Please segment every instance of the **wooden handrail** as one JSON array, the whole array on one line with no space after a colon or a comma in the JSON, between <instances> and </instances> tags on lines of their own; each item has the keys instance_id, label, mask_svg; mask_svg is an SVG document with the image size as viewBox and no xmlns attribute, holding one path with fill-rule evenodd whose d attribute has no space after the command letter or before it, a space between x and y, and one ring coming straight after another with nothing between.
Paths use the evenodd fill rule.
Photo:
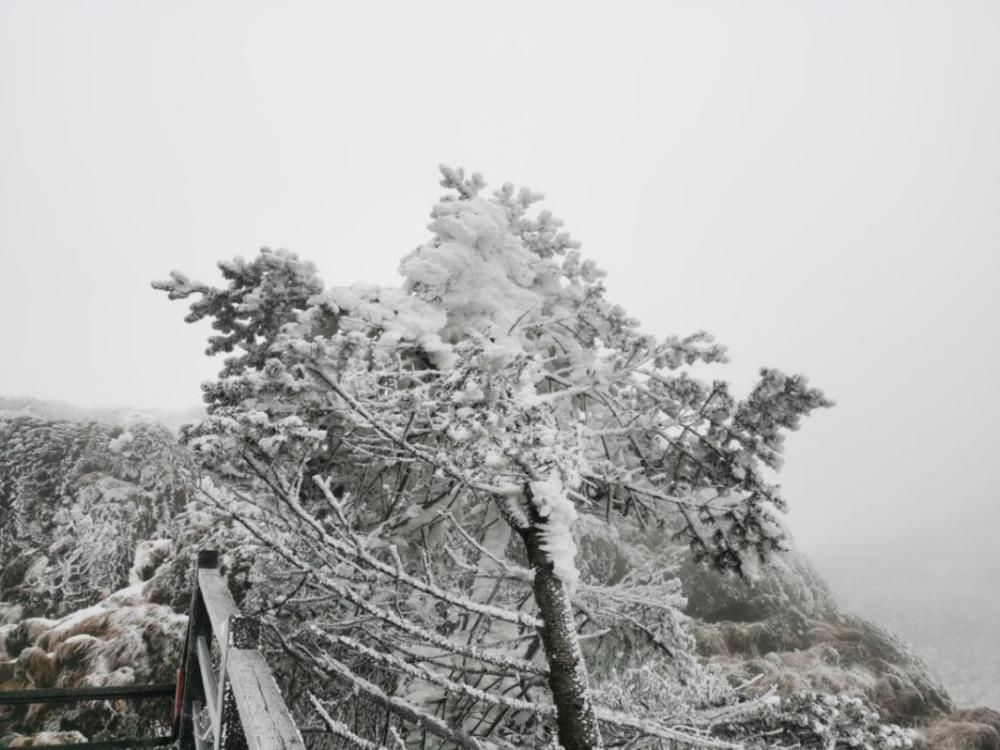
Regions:
<instances>
[{"instance_id":1,"label":"wooden handrail","mask_svg":"<svg viewBox=\"0 0 1000 750\"><path fill-rule=\"evenodd\" d=\"M243 750L304 750L305 745L263 656L259 651L260 621L255 617L241 615L224 579L218 571L218 553L203 550L199 553L186 640L182 696L177 717L180 750ZM196 726L197 716L203 707L208 715L210 728L203 731ZM217 645L218 669L213 669L210 646L213 636Z\"/></svg>"}]
</instances>

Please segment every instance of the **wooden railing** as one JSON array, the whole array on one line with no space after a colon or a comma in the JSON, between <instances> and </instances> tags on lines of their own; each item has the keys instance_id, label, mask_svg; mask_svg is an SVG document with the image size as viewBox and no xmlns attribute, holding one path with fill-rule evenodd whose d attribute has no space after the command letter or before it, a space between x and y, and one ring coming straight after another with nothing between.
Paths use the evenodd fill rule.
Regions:
<instances>
[{"instance_id":1,"label":"wooden railing","mask_svg":"<svg viewBox=\"0 0 1000 750\"><path fill-rule=\"evenodd\" d=\"M218 552L201 550L198 555L196 578L192 598L182 671L179 675L179 715L178 738L180 750L304 750L305 746L258 646L260 637L260 622L256 617L242 615L236 606L225 581L218 571ZM207 713L208 725L198 719ZM216 659L213 663L212 637Z\"/></svg>"}]
</instances>

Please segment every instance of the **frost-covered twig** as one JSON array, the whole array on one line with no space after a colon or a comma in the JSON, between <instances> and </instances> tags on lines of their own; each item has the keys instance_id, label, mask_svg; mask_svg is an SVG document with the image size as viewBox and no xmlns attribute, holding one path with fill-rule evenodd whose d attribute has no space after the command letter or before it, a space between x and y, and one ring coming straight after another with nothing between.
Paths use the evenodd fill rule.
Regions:
<instances>
[{"instance_id":1,"label":"frost-covered twig","mask_svg":"<svg viewBox=\"0 0 1000 750\"><path fill-rule=\"evenodd\" d=\"M530 569L514 565L499 558L475 540L455 518L451 512L440 514L442 518L449 520L464 539L478 551L493 562L511 578L531 583L534 577L534 572Z\"/></svg>"},{"instance_id":2,"label":"frost-covered twig","mask_svg":"<svg viewBox=\"0 0 1000 750\"><path fill-rule=\"evenodd\" d=\"M361 750L390 750L384 746L371 742L353 733L345 723L336 720L327 712L318 698L311 692L307 691L307 695L314 708L331 734L346 740Z\"/></svg>"},{"instance_id":3,"label":"frost-covered twig","mask_svg":"<svg viewBox=\"0 0 1000 750\"><path fill-rule=\"evenodd\" d=\"M450 462L429 453L400 435L395 434L391 429L378 419L360 402L349 394L333 379L324 372L319 364L314 364L311 371L319 378L345 403L365 420L377 432L414 457L424 462L460 483L491 495L507 496L520 493L521 488L515 485L500 487L473 481Z\"/></svg>"},{"instance_id":4,"label":"frost-covered twig","mask_svg":"<svg viewBox=\"0 0 1000 750\"><path fill-rule=\"evenodd\" d=\"M313 657L318 661L322 661L329 671L338 675L357 689L365 693L389 710L410 722L422 726L436 736L456 743L467 750L484 750L483 744L478 740L450 727L444 722L420 709L400 697L387 695L381 688L358 675L340 661L326 654L320 654Z\"/></svg>"},{"instance_id":5,"label":"frost-covered twig","mask_svg":"<svg viewBox=\"0 0 1000 750\"><path fill-rule=\"evenodd\" d=\"M389 666L410 676L436 685L450 692L458 693L471 698L477 702L495 706L506 706L515 710L531 712L541 717L555 717L555 710L553 706L514 699L480 690L469 685L451 680L440 675L422 665L408 663L389 654L372 649L347 636L333 636L314 627L313 632L326 640L341 644L358 653L363 654L373 661Z\"/></svg>"},{"instance_id":6,"label":"frost-covered twig","mask_svg":"<svg viewBox=\"0 0 1000 750\"><path fill-rule=\"evenodd\" d=\"M544 676L548 674L546 666L519 659L494 650L477 648L454 641L424 628L412 621L371 603L369 598L358 593L350 586L325 575L315 568L312 572L315 585L322 587L332 596L346 600L371 616L401 631L413 636L422 642L449 652L519 673L526 673ZM289 549L276 545L259 531L255 531L255 536L294 566L304 569L308 567L307 562ZM242 518L241 524L253 532L253 526Z\"/></svg>"},{"instance_id":7,"label":"frost-covered twig","mask_svg":"<svg viewBox=\"0 0 1000 750\"><path fill-rule=\"evenodd\" d=\"M667 740L684 743L689 746L722 750L742 750L743 745L713 738L704 734L700 734L695 730L685 731L667 726L659 722L639 718L597 705L596 710L598 718L601 722L638 731L642 734Z\"/></svg>"},{"instance_id":8,"label":"frost-covered twig","mask_svg":"<svg viewBox=\"0 0 1000 750\"><path fill-rule=\"evenodd\" d=\"M353 553L340 541L330 536L319 522L304 510L295 498L287 499L301 519L311 525L320 533L324 542L345 554L352 554L372 568L415 589L441 600L470 611L523 626L534 628L541 626L541 622L535 618L523 614L492 606L488 606L445 590L406 573L379 560L362 548L358 549ZM328 484L315 475L314 482L324 494L332 494Z\"/></svg>"}]
</instances>

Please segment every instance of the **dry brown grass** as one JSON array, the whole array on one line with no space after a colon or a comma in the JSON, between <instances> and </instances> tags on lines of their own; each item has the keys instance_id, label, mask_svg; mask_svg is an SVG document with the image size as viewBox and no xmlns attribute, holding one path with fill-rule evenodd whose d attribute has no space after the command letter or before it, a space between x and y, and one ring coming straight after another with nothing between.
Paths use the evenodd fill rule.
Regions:
<instances>
[{"instance_id":1,"label":"dry brown grass","mask_svg":"<svg viewBox=\"0 0 1000 750\"><path fill-rule=\"evenodd\" d=\"M976 721L966 721L949 717L948 719L937 721L930 725L923 731L919 746L920 750L1000 750L1000 731L992 724Z\"/></svg>"},{"instance_id":2,"label":"dry brown grass","mask_svg":"<svg viewBox=\"0 0 1000 750\"><path fill-rule=\"evenodd\" d=\"M170 681L178 663L186 619L163 606L144 601L140 595L131 592L111 596L99 605L59 620L30 619L0 630L0 647L5 658L0 661L0 689L8 690L113 685ZM72 728L90 735L121 723L126 714L123 706L110 702L96 702L92 704L16 706L0 709L0 737L7 731L22 735Z\"/></svg>"}]
</instances>

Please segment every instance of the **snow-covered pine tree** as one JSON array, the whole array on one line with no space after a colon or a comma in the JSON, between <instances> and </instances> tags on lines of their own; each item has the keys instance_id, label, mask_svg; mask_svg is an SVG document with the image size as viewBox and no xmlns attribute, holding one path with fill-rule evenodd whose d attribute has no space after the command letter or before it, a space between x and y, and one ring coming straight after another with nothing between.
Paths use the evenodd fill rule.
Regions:
<instances>
[{"instance_id":1,"label":"snow-covered pine tree","mask_svg":"<svg viewBox=\"0 0 1000 750\"><path fill-rule=\"evenodd\" d=\"M220 263L227 287L192 282L180 273L154 285L174 299L194 297L187 320L210 319L218 334L210 339L208 354L230 353L219 379L204 387L209 417L185 432L185 439L230 488L214 499L268 551L259 572L284 620L272 635L297 666L289 679L309 682L308 703L329 732L359 747L419 746L430 733L437 744L465 747L540 747L556 740L566 750L603 747L603 735L709 747L730 746L709 736L726 711L702 711L718 686L698 671L679 615L680 593L661 542L675 535L716 568L737 570L781 545L782 532L770 513L784 503L761 469L779 466L783 435L813 409L830 403L802 377L767 369L747 399L737 400L723 381L705 383L691 376L687 366L725 362L724 350L705 333L657 340L606 298L602 274L548 212L529 213L541 195L507 185L485 198L482 177L442 167L447 194L432 210L431 239L401 261L402 287L324 287L312 265L285 251L264 250L254 259ZM657 694L644 717L630 713L629 689ZM598 673L587 668L587 655L602 665Z\"/></svg>"}]
</instances>

